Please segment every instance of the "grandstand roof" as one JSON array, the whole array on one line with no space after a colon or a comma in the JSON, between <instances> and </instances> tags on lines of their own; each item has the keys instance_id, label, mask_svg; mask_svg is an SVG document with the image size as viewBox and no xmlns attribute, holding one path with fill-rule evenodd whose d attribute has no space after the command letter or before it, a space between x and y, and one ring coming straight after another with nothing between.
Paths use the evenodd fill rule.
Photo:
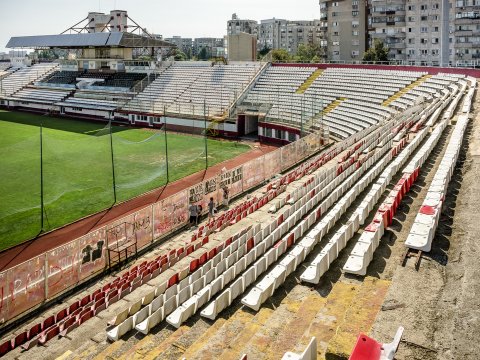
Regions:
<instances>
[{"instance_id":1,"label":"grandstand roof","mask_svg":"<svg viewBox=\"0 0 480 360\"><path fill-rule=\"evenodd\" d=\"M64 48L68 49L90 47L115 47L134 48L157 47L175 47L175 45L168 42L134 34L125 32L103 32L101 33L67 34L55 35L26 36L18 37L12 37L5 47L10 48Z\"/></svg>"}]
</instances>

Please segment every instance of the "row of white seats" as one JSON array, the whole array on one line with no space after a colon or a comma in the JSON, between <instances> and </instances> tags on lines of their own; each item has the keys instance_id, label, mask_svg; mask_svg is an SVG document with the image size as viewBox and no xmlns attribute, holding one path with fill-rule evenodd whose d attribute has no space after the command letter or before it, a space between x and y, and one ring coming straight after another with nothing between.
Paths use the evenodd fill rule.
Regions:
<instances>
[{"instance_id":1,"label":"row of white seats","mask_svg":"<svg viewBox=\"0 0 480 360\"><path fill-rule=\"evenodd\" d=\"M360 178L365 172L369 168L377 161L380 156L392 148L390 143L377 152L365 162L324 200L319 207L321 211L321 222L311 230L307 234L282 260L279 264L272 269L269 273L261 279L242 300L243 304L257 311L266 300L271 297L276 289L285 282L287 276L297 269L321 238L329 231L345 212L362 190L359 186L368 186L366 182L357 183ZM293 241L296 242L305 234L305 229L302 227L302 231L297 234L293 231L287 237L294 235ZM331 248L337 255L341 249L336 246ZM333 262L334 255L327 248L327 254L330 254ZM330 211L326 212L333 204L334 206ZM372 176L370 181L374 181Z\"/></svg>"},{"instance_id":2,"label":"row of white seats","mask_svg":"<svg viewBox=\"0 0 480 360\"><path fill-rule=\"evenodd\" d=\"M30 67L22 68L17 71L13 72L9 75L0 80L0 87L2 90L2 96L10 96L30 83L37 81L43 77L48 73L53 70L60 65L56 63L43 63L41 64L36 64Z\"/></svg>"},{"instance_id":3,"label":"row of white seats","mask_svg":"<svg viewBox=\"0 0 480 360\"><path fill-rule=\"evenodd\" d=\"M465 97L464 102L462 108L462 112L465 113L469 113L471 109L472 102L474 93L476 89L475 86L476 86L476 82L474 83L473 83Z\"/></svg>"},{"instance_id":4,"label":"row of white seats","mask_svg":"<svg viewBox=\"0 0 480 360\"><path fill-rule=\"evenodd\" d=\"M268 250L268 246L258 245L255 251L255 258L261 255L265 254L239 278L235 281L202 311L201 315L213 319L237 297L262 273L285 252L287 248L297 240L313 225L320 215L321 211L326 211L328 207L333 205L335 196L339 196L341 189L343 192L345 188L339 189L339 183L355 170L354 166L349 168L332 181L331 177L324 173L325 179L319 184L318 189L323 189L308 201L310 192L296 202L295 213L284 221L289 224L288 229L292 229L295 223L299 223L287 236L277 243L275 248ZM324 202L314 210L314 206L326 197L330 192L332 194L328 201ZM299 263L302 259L296 257L295 261ZM310 215L302 220L308 211ZM300 252L295 256L301 256ZM351 180L345 183L350 184Z\"/></svg>"},{"instance_id":5,"label":"row of white seats","mask_svg":"<svg viewBox=\"0 0 480 360\"><path fill-rule=\"evenodd\" d=\"M340 251L343 250L348 242L358 230L360 225L363 225L368 215L372 210L374 205L378 200L386 188L386 183L374 184L369 192L364 197L362 201L357 207L354 213L349 219L346 224L337 231L324 248L314 259L301 276L301 280L309 283L318 284L321 277L329 268L331 264L338 256ZM392 152L388 152L383 158L379 160L371 170L355 185L357 188L350 192L349 196L354 196L362 192L384 169L393 157ZM320 241L324 234L323 230L318 241ZM391 148L391 142L387 145L387 149Z\"/></svg>"},{"instance_id":6,"label":"row of white seats","mask_svg":"<svg viewBox=\"0 0 480 360\"><path fill-rule=\"evenodd\" d=\"M383 217L379 222L374 222L364 231L352 250L348 259L343 268L344 272L363 276L366 275L367 268L373 257L374 252L378 248L380 240L384 233L386 225ZM381 195L394 176L423 140L428 135L428 129L426 128L419 132L411 142L389 166L384 171L382 175L376 184L376 190ZM414 168L414 172L418 167L413 167L419 164L429 149L431 151L441 135L447 123L444 120L432 133L430 137L411 161L405 168L403 173L409 173L405 170ZM375 196L369 203L370 212L376 202L374 202ZM421 152L423 155L418 156Z\"/></svg>"},{"instance_id":7,"label":"row of white seats","mask_svg":"<svg viewBox=\"0 0 480 360\"><path fill-rule=\"evenodd\" d=\"M281 239L290 229L290 233L286 237L294 236L298 238L317 220L318 216L317 211L311 209L317 204L338 186L339 182L355 169L352 166L350 169L341 174L332 181L330 178L325 178L320 184L319 188L324 189L312 198L308 194L301 198L288 210L282 214L284 221L280 226L263 240L259 239L254 239L254 248L252 252L253 261L257 261L249 267L249 263L246 263L246 269L241 275L237 274L233 277L228 276L228 281L223 281L221 289L231 283L222 293L201 312L202 316L213 319L227 306L247 288L253 283L258 276L262 273L286 251L288 242L286 238ZM190 310L186 308L179 311L183 314ZM175 320L184 319L184 316L178 315ZM308 211L311 214L303 220L301 219L307 214ZM179 325L180 321L175 324Z\"/></svg>"},{"instance_id":8,"label":"row of white seats","mask_svg":"<svg viewBox=\"0 0 480 360\"><path fill-rule=\"evenodd\" d=\"M245 234L236 239L228 246L223 249L215 258L208 261L192 274L182 279L178 284L168 287L168 280L161 284L144 297L136 302L116 316L115 321L110 324L115 326L107 331L107 336L111 341L115 341L134 328L143 333L146 334L155 326L177 309L177 307L194 293L196 304L201 306L203 302L208 301L209 294L207 289L211 289L211 286L205 287L206 282L209 284L223 272L220 263L239 251L245 250L245 242L249 238L263 233L258 225L248 229Z\"/></svg>"},{"instance_id":9,"label":"row of white seats","mask_svg":"<svg viewBox=\"0 0 480 360\"><path fill-rule=\"evenodd\" d=\"M424 201L420 210L416 217L406 241L405 246L410 248L428 252L430 251L433 240L439 220L445 195L458 158L463 141L464 134L469 120L468 114L464 115L460 115L442 160L435 174Z\"/></svg>"}]
</instances>

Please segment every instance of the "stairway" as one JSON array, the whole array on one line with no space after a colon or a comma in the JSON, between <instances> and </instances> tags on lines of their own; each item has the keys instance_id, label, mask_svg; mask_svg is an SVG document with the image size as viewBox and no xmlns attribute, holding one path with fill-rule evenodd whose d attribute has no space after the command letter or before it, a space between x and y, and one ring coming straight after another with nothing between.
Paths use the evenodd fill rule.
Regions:
<instances>
[{"instance_id":1,"label":"stairway","mask_svg":"<svg viewBox=\"0 0 480 360\"><path fill-rule=\"evenodd\" d=\"M347 100L347 98L338 98L338 99L329 104L323 111L322 114L324 116L331 112L332 111L342 103L342 102Z\"/></svg>"},{"instance_id":2,"label":"stairway","mask_svg":"<svg viewBox=\"0 0 480 360\"><path fill-rule=\"evenodd\" d=\"M407 92L420 85L431 77L433 75L425 75L410 84L393 95L382 103L382 106L388 106L394 101L407 93Z\"/></svg>"},{"instance_id":3,"label":"stairway","mask_svg":"<svg viewBox=\"0 0 480 360\"><path fill-rule=\"evenodd\" d=\"M323 70L322 69L318 69L312 73L300 87L296 90L296 94L303 94L312 84L318 77L320 77L323 72Z\"/></svg>"}]
</instances>

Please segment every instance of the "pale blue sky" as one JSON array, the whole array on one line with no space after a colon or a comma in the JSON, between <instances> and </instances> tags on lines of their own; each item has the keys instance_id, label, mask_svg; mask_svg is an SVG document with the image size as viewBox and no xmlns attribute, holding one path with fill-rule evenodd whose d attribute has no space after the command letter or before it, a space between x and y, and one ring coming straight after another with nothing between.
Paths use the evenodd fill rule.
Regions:
<instances>
[{"instance_id":1,"label":"pale blue sky","mask_svg":"<svg viewBox=\"0 0 480 360\"><path fill-rule=\"evenodd\" d=\"M131 18L152 32L161 34L165 37L176 35L187 37L220 37L226 34L226 24L233 13L237 13L240 18L258 20L275 17L293 20L310 20L319 17L319 0L241 0L237 1L223 0L179 0L175 1L151 0L0 0L0 51L5 51L5 46L11 36L57 34L79 21L87 15L88 11L99 11L106 12L115 9L127 10Z\"/></svg>"}]
</instances>

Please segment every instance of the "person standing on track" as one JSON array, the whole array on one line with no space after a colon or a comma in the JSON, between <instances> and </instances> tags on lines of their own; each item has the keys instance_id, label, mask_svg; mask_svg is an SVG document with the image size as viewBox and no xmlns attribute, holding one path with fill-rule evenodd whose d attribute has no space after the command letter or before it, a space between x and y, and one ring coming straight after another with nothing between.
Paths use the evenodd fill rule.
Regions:
<instances>
[{"instance_id":1,"label":"person standing on track","mask_svg":"<svg viewBox=\"0 0 480 360\"><path fill-rule=\"evenodd\" d=\"M192 203L191 203L189 207L190 220L189 218L190 227L195 226L197 222L198 212L198 208L196 204Z\"/></svg>"},{"instance_id":2,"label":"person standing on track","mask_svg":"<svg viewBox=\"0 0 480 360\"><path fill-rule=\"evenodd\" d=\"M210 197L210 200L208 204L208 218L210 219L214 218L215 205L213 199L213 197Z\"/></svg>"},{"instance_id":3,"label":"person standing on track","mask_svg":"<svg viewBox=\"0 0 480 360\"><path fill-rule=\"evenodd\" d=\"M228 208L229 200L229 191L226 185L225 187L224 185L223 190L223 205L227 208Z\"/></svg>"}]
</instances>

